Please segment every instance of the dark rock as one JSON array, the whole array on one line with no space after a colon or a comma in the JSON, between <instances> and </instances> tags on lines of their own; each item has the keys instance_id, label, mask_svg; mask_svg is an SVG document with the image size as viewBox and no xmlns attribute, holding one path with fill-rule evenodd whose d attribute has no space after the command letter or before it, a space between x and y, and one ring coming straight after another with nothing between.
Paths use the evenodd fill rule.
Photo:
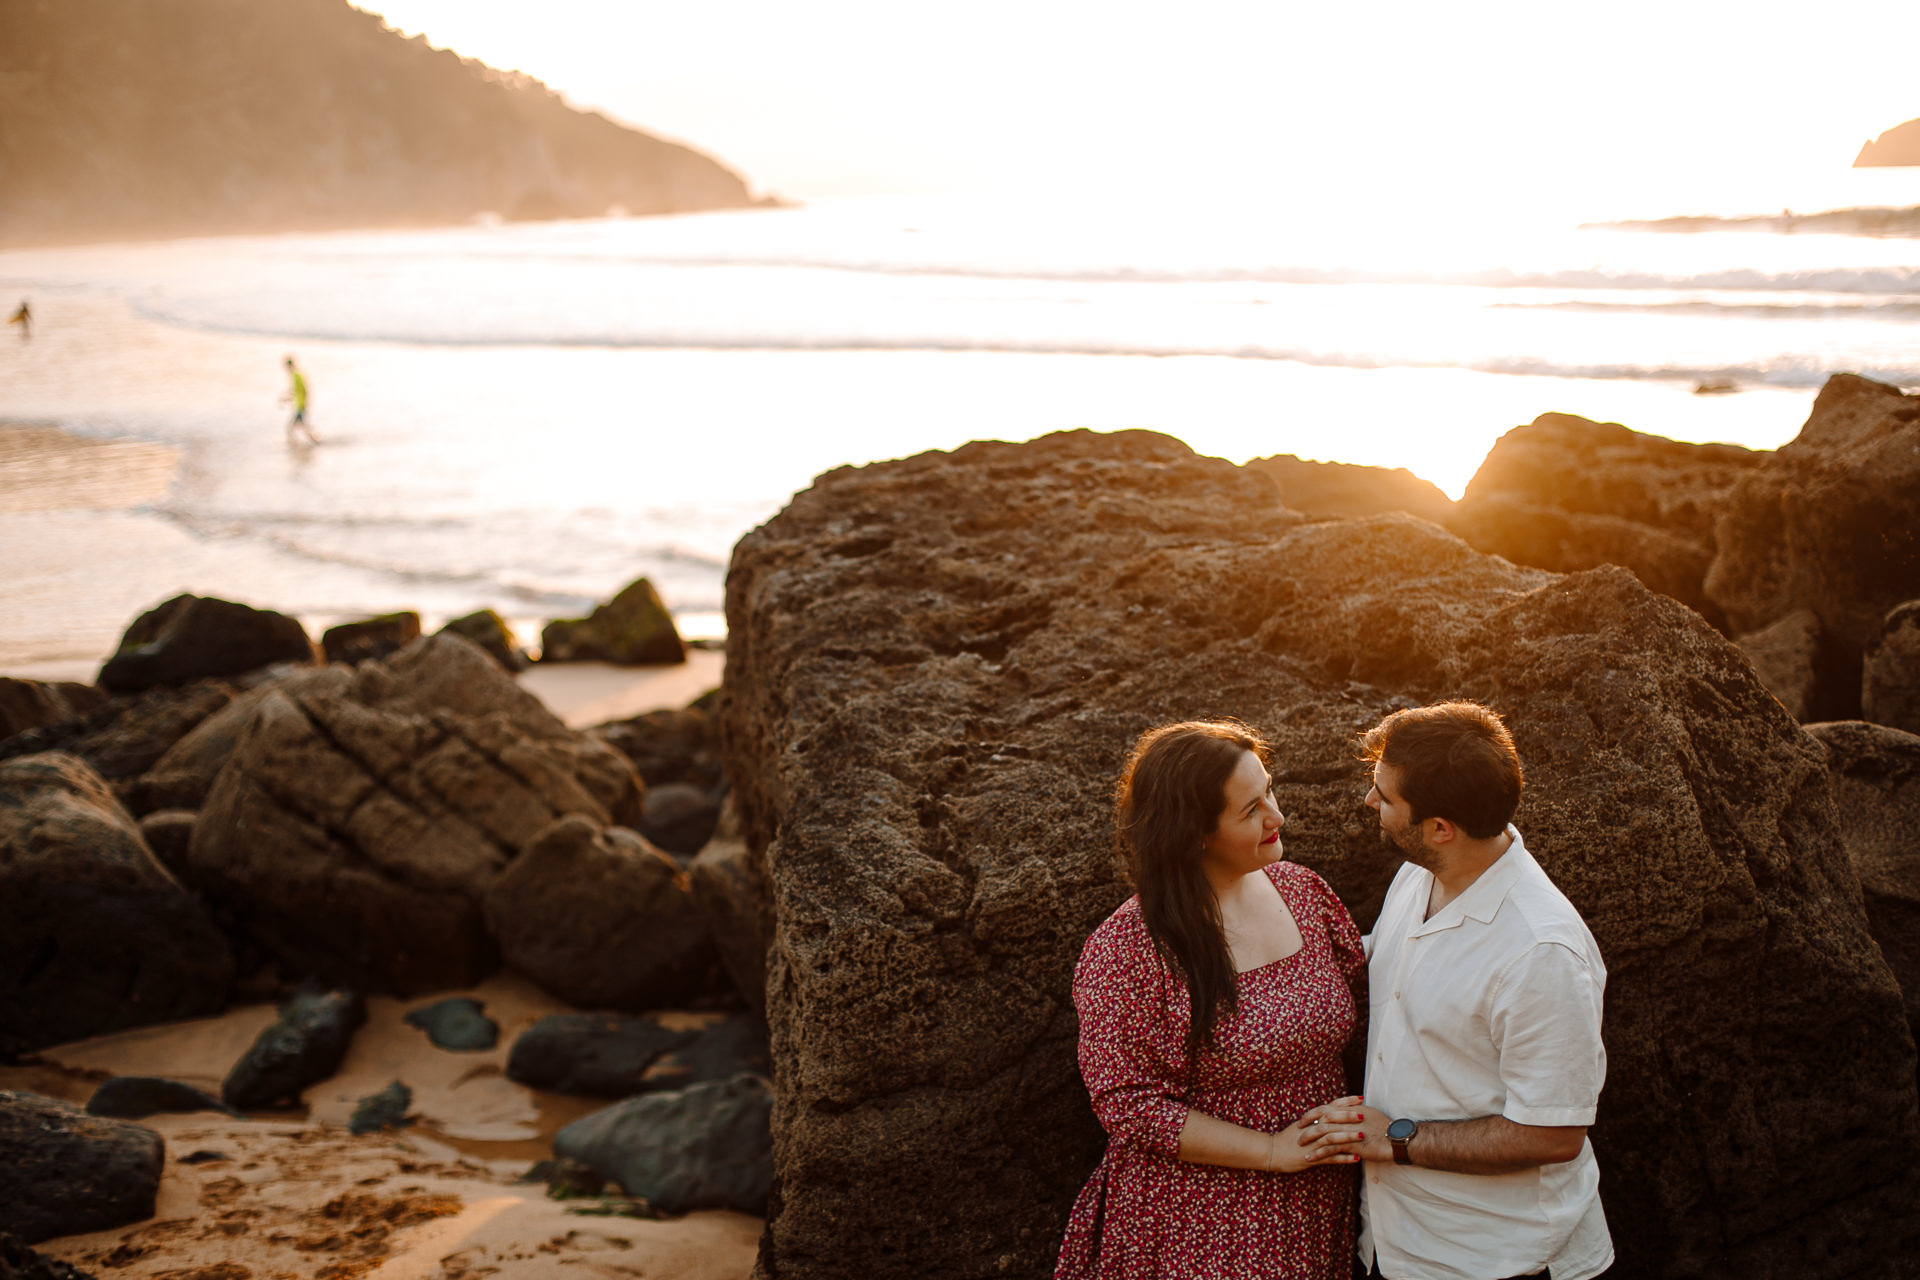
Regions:
<instances>
[{"instance_id":1,"label":"dark rock","mask_svg":"<svg viewBox=\"0 0 1920 1280\"><path fill-rule=\"evenodd\" d=\"M422 634L419 614L410 610L372 617L331 627L322 634L321 647L326 661L357 665L366 660L387 658Z\"/></svg>"},{"instance_id":2,"label":"dark rock","mask_svg":"<svg viewBox=\"0 0 1920 1280\"><path fill-rule=\"evenodd\" d=\"M687 869L694 902L701 913L725 971L749 1008L764 1018L766 1006L766 962L772 927L772 907L761 860L754 857L746 839L735 798L728 794L713 836Z\"/></svg>"},{"instance_id":3,"label":"dark rock","mask_svg":"<svg viewBox=\"0 0 1920 1280\"><path fill-rule=\"evenodd\" d=\"M662 1054L695 1040L696 1033L665 1028L656 1018L599 1013L549 1015L540 1019L514 1042L505 1071L509 1079L528 1086L571 1094L610 1098L626 1097L647 1090L646 1071Z\"/></svg>"},{"instance_id":4,"label":"dark rock","mask_svg":"<svg viewBox=\"0 0 1920 1280\"><path fill-rule=\"evenodd\" d=\"M1087 933L1129 894L1110 851L1111 788L1128 745L1147 726L1200 714L1238 714L1272 739L1289 854L1325 875L1367 927L1390 875L1355 757L1355 736L1397 705L1475 696L1507 715L1529 773L1519 827L1594 931L1608 964L1608 1086L1593 1133L1623 1277L1887 1274L1904 1264L1918 1235L1920 1100L1899 988L1868 931L1819 750L1756 679L1741 652L1694 613L1614 567L1558 577L1479 554L1453 536L1403 515L1309 524L1272 502L1259 477L1153 434L1078 432L830 472L736 546L727 581L728 667L721 738L745 833L776 904L766 983L781 1131L761 1271L785 1279L946 1274L961 1257L1012 1275L1048 1275L1069 1206L1104 1145L1078 1076L1069 977ZM1683 1144L1662 1133L1673 1115L1686 1116Z\"/></svg>"},{"instance_id":5,"label":"dark rock","mask_svg":"<svg viewBox=\"0 0 1920 1280\"><path fill-rule=\"evenodd\" d=\"M0 759L57 750L81 757L107 781L121 783L149 771L182 737L233 699L233 689L225 683L209 682L178 688L155 689L130 697L116 698L74 719L23 733L0 743ZM143 809L169 805L147 805Z\"/></svg>"},{"instance_id":6,"label":"dark rock","mask_svg":"<svg viewBox=\"0 0 1920 1280\"><path fill-rule=\"evenodd\" d=\"M409 1012L404 1019L407 1024L425 1031L436 1048L452 1051L481 1051L491 1049L497 1044L499 1031L497 1023L486 1015L480 1002L468 997L451 997Z\"/></svg>"},{"instance_id":7,"label":"dark rock","mask_svg":"<svg viewBox=\"0 0 1920 1280\"><path fill-rule=\"evenodd\" d=\"M1758 677L1795 718L1804 722L1830 719L1854 701L1852 691L1846 686L1851 674L1827 638L1815 613L1803 608L1760 630L1737 637L1736 642L1752 663Z\"/></svg>"},{"instance_id":8,"label":"dark rock","mask_svg":"<svg viewBox=\"0 0 1920 1280\"><path fill-rule=\"evenodd\" d=\"M692 901L686 875L670 857L627 828L602 827L579 815L568 815L545 829L492 883L485 900L486 921L507 962L565 1001L583 1007L631 1011L667 1007L713 987L717 962L703 922Z\"/></svg>"},{"instance_id":9,"label":"dark rock","mask_svg":"<svg viewBox=\"0 0 1920 1280\"><path fill-rule=\"evenodd\" d=\"M634 1097L569 1124L554 1137L556 1156L579 1161L662 1212L677 1214L702 1209L729 1209L758 1216L766 1213L772 1168L770 1123L772 1098L764 1080L745 1074L725 1081L695 1085L683 1091Z\"/></svg>"},{"instance_id":10,"label":"dark rock","mask_svg":"<svg viewBox=\"0 0 1920 1280\"><path fill-rule=\"evenodd\" d=\"M70 682L52 682L0 677L0 741L28 730L54 725L83 714L104 704L110 696L98 687Z\"/></svg>"},{"instance_id":11,"label":"dark rock","mask_svg":"<svg viewBox=\"0 0 1920 1280\"><path fill-rule=\"evenodd\" d=\"M1863 891L1869 928L1902 988L1909 1026L1920 1029L1920 843L1914 836L1920 829L1920 737L1894 728L1855 721L1806 725L1807 732L1826 748L1842 833Z\"/></svg>"},{"instance_id":12,"label":"dark rock","mask_svg":"<svg viewBox=\"0 0 1920 1280\"><path fill-rule=\"evenodd\" d=\"M685 1089L695 1084L723 1080L745 1073L771 1079L773 1072L767 1030L760 1018L750 1013L729 1017L702 1031L686 1043L671 1048L654 1061L644 1073L643 1084L646 1091Z\"/></svg>"},{"instance_id":13,"label":"dark rock","mask_svg":"<svg viewBox=\"0 0 1920 1280\"><path fill-rule=\"evenodd\" d=\"M601 1196L606 1187L606 1179L582 1162L568 1159L538 1161L515 1181L521 1184L541 1183L546 1185L548 1197L561 1200Z\"/></svg>"},{"instance_id":14,"label":"dark rock","mask_svg":"<svg viewBox=\"0 0 1920 1280\"><path fill-rule=\"evenodd\" d=\"M182 594L143 614L127 629L116 652L102 668L97 683L115 693L125 693L207 677L231 676L282 661L313 662L315 648L300 623L285 615L219 599Z\"/></svg>"},{"instance_id":15,"label":"dark rock","mask_svg":"<svg viewBox=\"0 0 1920 1280\"><path fill-rule=\"evenodd\" d=\"M595 727L592 731L628 758L649 789L675 783L685 783L710 793L720 788L724 775L720 761L717 730L711 715L705 710L691 707L679 710L660 710Z\"/></svg>"},{"instance_id":16,"label":"dark rock","mask_svg":"<svg viewBox=\"0 0 1920 1280\"><path fill-rule=\"evenodd\" d=\"M1284 506L1314 519L1344 518L1400 511L1437 524L1445 524L1456 504L1438 487L1407 470L1332 462L1307 461L1290 454L1248 460L1244 467L1268 476L1279 490Z\"/></svg>"},{"instance_id":17,"label":"dark rock","mask_svg":"<svg viewBox=\"0 0 1920 1280\"><path fill-rule=\"evenodd\" d=\"M1895 607L1885 617L1880 634L1863 657L1862 715L1866 720L1920 734L1920 600L1912 600Z\"/></svg>"},{"instance_id":18,"label":"dark rock","mask_svg":"<svg viewBox=\"0 0 1920 1280\"><path fill-rule=\"evenodd\" d=\"M10 1233L0 1232L0 1280L96 1280L92 1273L84 1272L63 1261L49 1258L34 1251L24 1242Z\"/></svg>"},{"instance_id":19,"label":"dark rock","mask_svg":"<svg viewBox=\"0 0 1920 1280\"><path fill-rule=\"evenodd\" d=\"M223 1009L233 977L232 948L199 902L154 858L136 825L100 778L73 756L47 752L0 762L0 1058L55 1044L158 1022L209 1015Z\"/></svg>"},{"instance_id":20,"label":"dark rock","mask_svg":"<svg viewBox=\"0 0 1920 1280\"><path fill-rule=\"evenodd\" d=\"M30 1245L49 1238L107 1230L153 1216L164 1159L164 1141L152 1130L123 1121L92 1116L67 1103L29 1093L0 1091L0 1228Z\"/></svg>"},{"instance_id":21,"label":"dark rock","mask_svg":"<svg viewBox=\"0 0 1920 1280\"><path fill-rule=\"evenodd\" d=\"M1742 478L1726 498L1716 526L1717 553L1705 584L1708 595L1723 608L1735 633L1753 632L1803 608L1816 613L1846 675L1841 684L1858 696L1864 652L1879 638L1887 611L1920 595L1920 396L1844 373L1830 378L1798 436ZM1853 719L1860 707L1851 703L1830 715Z\"/></svg>"},{"instance_id":22,"label":"dark rock","mask_svg":"<svg viewBox=\"0 0 1920 1280\"><path fill-rule=\"evenodd\" d=\"M261 1110L299 1102L303 1090L334 1075L349 1048L354 1031L364 1023L366 1015L363 997L350 991L298 995L281 1008L277 1022L262 1031L252 1046L228 1074L221 1093L226 1104L244 1110Z\"/></svg>"},{"instance_id":23,"label":"dark rock","mask_svg":"<svg viewBox=\"0 0 1920 1280\"><path fill-rule=\"evenodd\" d=\"M587 619L555 620L543 628L541 662L594 661L628 664L668 664L685 662L685 649L672 618L647 578L631 583L606 604L596 607Z\"/></svg>"},{"instance_id":24,"label":"dark rock","mask_svg":"<svg viewBox=\"0 0 1920 1280\"><path fill-rule=\"evenodd\" d=\"M720 807L711 794L687 783L668 783L657 787L649 786L645 793L643 812L637 828L642 836L684 863L698 853L711 837L717 825Z\"/></svg>"},{"instance_id":25,"label":"dark rock","mask_svg":"<svg viewBox=\"0 0 1920 1280\"><path fill-rule=\"evenodd\" d=\"M1685 444L1570 415L1549 412L1501 437L1444 523L1478 549L1525 565L1571 573L1610 563L1628 567L1651 589L1673 596L1721 626L1725 619L1702 586L1714 552L1714 521L1720 502L1740 477L1762 465L1767 455L1734 446Z\"/></svg>"},{"instance_id":26,"label":"dark rock","mask_svg":"<svg viewBox=\"0 0 1920 1280\"><path fill-rule=\"evenodd\" d=\"M456 634L479 646L503 668L511 674L528 669L531 662L509 626L497 612L486 609L449 621L442 629L442 633Z\"/></svg>"},{"instance_id":27,"label":"dark rock","mask_svg":"<svg viewBox=\"0 0 1920 1280\"><path fill-rule=\"evenodd\" d=\"M349 1131L356 1135L406 1127L411 1123L407 1116L412 1100L412 1090L406 1085L396 1079L382 1089L359 1100L349 1122Z\"/></svg>"},{"instance_id":28,"label":"dark rock","mask_svg":"<svg viewBox=\"0 0 1920 1280\"><path fill-rule=\"evenodd\" d=\"M254 940L289 971L338 985L408 994L472 986L498 966L498 952L486 929L480 904L493 880L560 814L579 814L597 824L636 820L642 799L631 764L599 740L571 731L470 642L444 634L415 641L389 661L329 667L302 681L285 681L264 691L210 790L189 849L189 881L245 924Z\"/></svg>"},{"instance_id":29,"label":"dark rock","mask_svg":"<svg viewBox=\"0 0 1920 1280\"><path fill-rule=\"evenodd\" d=\"M85 1107L89 1114L126 1119L140 1119L154 1114L217 1111L233 1116L241 1114L210 1094L180 1082L152 1076L118 1076L105 1081L95 1091Z\"/></svg>"},{"instance_id":30,"label":"dark rock","mask_svg":"<svg viewBox=\"0 0 1920 1280\"><path fill-rule=\"evenodd\" d=\"M193 810L167 809L150 813L140 819L138 824L143 839L159 862L177 876L185 866L193 828L197 815Z\"/></svg>"}]
</instances>

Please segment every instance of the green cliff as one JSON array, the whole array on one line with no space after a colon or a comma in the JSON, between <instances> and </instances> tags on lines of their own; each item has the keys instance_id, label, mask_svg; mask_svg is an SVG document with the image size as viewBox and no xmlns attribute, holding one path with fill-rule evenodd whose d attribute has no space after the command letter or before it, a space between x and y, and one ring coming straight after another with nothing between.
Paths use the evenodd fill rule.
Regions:
<instances>
[{"instance_id":1,"label":"green cliff","mask_svg":"<svg viewBox=\"0 0 1920 1280\"><path fill-rule=\"evenodd\" d=\"M0 0L0 245L179 235L450 223L486 212L518 218L664 213L745 206L754 203L742 179L706 155L569 107L537 80L501 72L401 35L339 0Z\"/></svg>"}]
</instances>

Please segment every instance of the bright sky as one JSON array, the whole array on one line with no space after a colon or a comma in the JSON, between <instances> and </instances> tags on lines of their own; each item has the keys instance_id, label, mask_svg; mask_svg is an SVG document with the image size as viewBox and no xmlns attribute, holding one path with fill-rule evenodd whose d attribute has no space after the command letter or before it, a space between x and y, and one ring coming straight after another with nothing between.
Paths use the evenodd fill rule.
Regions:
<instances>
[{"instance_id":1,"label":"bright sky","mask_svg":"<svg viewBox=\"0 0 1920 1280\"><path fill-rule=\"evenodd\" d=\"M1920 113L1908 52L1920 46L1920 5L1910 0L1829 0L1825 5L1689 0L1615 0L1578 6L1541 0L1305 4L1280 0L975 0L965 5L906 4L898 0L537 0L365 0L398 28L499 67L530 72L577 104L704 148L745 173L757 188L795 197L1060 185L1186 189L1219 181L1284 188L1287 172L1341 170L1375 183L1386 172L1413 198L1440 171L1526 168L1532 181L1594 184L1770 166L1847 166L1863 140Z\"/></svg>"}]
</instances>

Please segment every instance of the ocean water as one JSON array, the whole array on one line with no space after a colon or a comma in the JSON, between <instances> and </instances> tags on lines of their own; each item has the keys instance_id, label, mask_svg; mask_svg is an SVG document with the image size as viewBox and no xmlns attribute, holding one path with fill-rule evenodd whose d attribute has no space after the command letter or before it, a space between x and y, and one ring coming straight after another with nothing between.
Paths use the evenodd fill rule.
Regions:
<instances>
[{"instance_id":1,"label":"ocean water","mask_svg":"<svg viewBox=\"0 0 1920 1280\"><path fill-rule=\"evenodd\" d=\"M1679 438L1773 448L1795 435L1820 384L1838 370L1920 386L1920 240L1719 230L1685 236L1582 224L1622 215L1778 212L1778 184L1749 193L1559 204L1502 198L1414 207L1365 191L1344 202L1264 198L1192 208L953 197L849 200L796 209L642 220L626 219L0 251L0 304L30 298L36 321L30 342L0 330L0 429L53 425L77 437L147 444L138 492L77 476L57 497L0 504L0 672L78 673L107 651L134 611L187 589L294 612L313 625L410 607L435 620L490 605L530 632L544 619L578 613L642 573L652 577L690 635L717 635L729 548L824 470L990 438L1023 439L1061 428L1152 428L1234 461L1276 453L1410 468L1457 496L1501 432L1553 409ZM1795 208L1920 204L1920 170L1878 170L1786 184ZM282 356L306 369L318 448L286 443ZM1699 383L1732 384L1735 394L1695 395Z\"/></svg>"}]
</instances>

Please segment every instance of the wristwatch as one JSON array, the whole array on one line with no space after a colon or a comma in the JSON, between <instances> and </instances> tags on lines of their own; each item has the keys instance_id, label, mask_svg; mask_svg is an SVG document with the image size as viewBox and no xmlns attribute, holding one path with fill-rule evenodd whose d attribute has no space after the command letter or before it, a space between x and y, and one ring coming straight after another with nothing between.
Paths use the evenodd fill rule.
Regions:
<instances>
[{"instance_id":1,"label":"wristwatch","mask_svg":"<svg viewBox=\"0 0 1920 1280\"><path fill-rule=\"evenodd\" d=\"M1406 1118L1392 1120L1384 1132L1391 1145L1394 1162L1401 1165L1412 1165L1412 1161L1408 1149L1409 1142L1420 1132L1417 1122Z\"/></svg>"}]
</instances>

